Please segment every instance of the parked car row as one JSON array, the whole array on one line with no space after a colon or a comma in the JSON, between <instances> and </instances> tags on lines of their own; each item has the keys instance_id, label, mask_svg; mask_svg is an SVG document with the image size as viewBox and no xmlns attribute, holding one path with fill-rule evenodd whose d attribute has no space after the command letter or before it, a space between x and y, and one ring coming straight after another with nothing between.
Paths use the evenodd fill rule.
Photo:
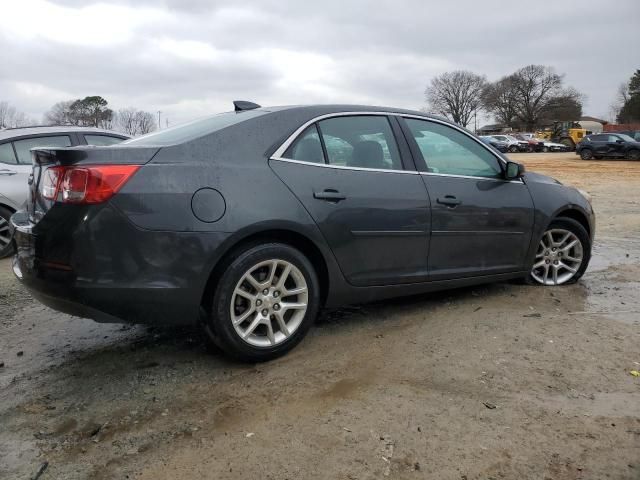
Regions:
<instances>
[{"instance_id":1,"label":"parked car row","mask_svg":"<svg viewBox=\"0 0 640 480\"><path fill-rule=\"evenodd\" d=\"M569 151L569 147L561 143L557 143L535 137L534 133L512 133L508 134L500 134L485 136L481 136L482 141L492 146L501 152L505 153L530 152L558 152Z\"/></svg>"},{"instance_id":2,"label":"parked car row","mask_svg":"<svg viewBox=\"0 0 640 480\"><path fill-rule=\"evenodd\" d=\"M105 146L121 142L129 137L119 133L107 130L85 127L61 126L41 126L37 127L15 128L0 131L0 258L10 255L12 251L9 230L9 220L12 214L24 204L28 195L28 179L32 172L31 148L48 147L65 147L82 145Z\"/></svg>"}]
</instances>

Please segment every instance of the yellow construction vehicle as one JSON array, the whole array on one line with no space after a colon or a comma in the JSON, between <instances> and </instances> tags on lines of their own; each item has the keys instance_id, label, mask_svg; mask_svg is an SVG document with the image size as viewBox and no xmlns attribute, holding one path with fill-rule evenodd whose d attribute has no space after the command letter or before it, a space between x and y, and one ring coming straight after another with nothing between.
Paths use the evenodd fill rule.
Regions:
<instances>
[{"instance_id":1,"label":"yellow construction vehicle","mask_svg":"<svg viewBox=\"0 0 640 480\"><path fill-rule=\"evenodd\" d=\"M573 151L578 143L587 135L587 130L581 127L579 123L571 121L555 121L552 126L541 131L536 132L536 137L551 141L549 142L562 143L568 147Z\"/></svg>"}]
</instances>

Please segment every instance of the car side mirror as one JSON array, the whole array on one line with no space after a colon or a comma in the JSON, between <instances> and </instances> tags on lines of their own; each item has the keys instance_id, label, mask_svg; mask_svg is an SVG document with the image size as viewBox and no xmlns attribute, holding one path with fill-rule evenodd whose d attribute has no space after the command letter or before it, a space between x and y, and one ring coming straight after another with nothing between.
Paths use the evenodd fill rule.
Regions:
<instances>
[{"instance_id":1,"label":"car side mirror","mask_svg":"<svg viewBox=\"0 0 640 480\"><path fill-rule=\"evenodd\" d=\"M508 161L506 165L505 174L505 178L508 180L519 178L523 176L525 172L525 168L524 165L514 162Z\"/></svg>"},{"instance_id":2,"label":"car side mirror","mask_svg":"<svg viewBox=\"0 0 640 480\"><path fill-rule=\"evenodd\" d=\"M617 138L616 143L624 143L624 140L620 139L618 139Z\"/></svg>"}]
</instances>

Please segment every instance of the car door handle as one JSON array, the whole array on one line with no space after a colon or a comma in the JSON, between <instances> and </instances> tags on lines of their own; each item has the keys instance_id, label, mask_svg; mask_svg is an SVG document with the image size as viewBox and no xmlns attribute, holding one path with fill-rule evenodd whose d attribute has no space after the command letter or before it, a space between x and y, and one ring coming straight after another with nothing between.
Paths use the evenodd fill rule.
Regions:
<instances>
[{"instance_id":1,"label":"car door handle","mask_svg":"<svg viewBox=\"0 0 640 480\"><path fill-rule=\"evenodd\" d=\"M346 199L345 195L334 189L326 189L321 192L315 192L314 190L313 197L316 199L323 200L336 203Z\"/></svg>"},{"instance_id":2,"label":"car door handle","mask_svg":"<svg viewBox=\"0 0 640 480\"><path fill-rule=\"evenodd\" d=\"M6 169L0 169L0 175L6 176L10 176L18 174L16 173L18 172Z\"/></svg>"},{"instance_id":3,"label":"car door handle","mask_svg":"<svg viewBox=\"0 0 640 480\"><path fill-rule=\"evenodd\" d=\"M437 198L437 203L449 207L453 208L463 203L454 196L450 195L447 195L443 198Z\"/></svg>"}]
</instances>

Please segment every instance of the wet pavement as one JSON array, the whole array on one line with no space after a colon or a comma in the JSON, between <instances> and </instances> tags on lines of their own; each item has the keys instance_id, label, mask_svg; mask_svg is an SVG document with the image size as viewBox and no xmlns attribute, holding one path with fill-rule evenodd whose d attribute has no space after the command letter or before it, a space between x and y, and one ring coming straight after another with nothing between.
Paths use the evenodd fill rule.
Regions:
<instances>
[{"instance_id":1,"label":"wet pavement","mask_svg":"<svg viewBox=\"0 0 640 480\"><path fill-rule=\"evenodd\" d=\"M0 260L0 368L0 478L29 478L43 468L41 479L174 478L415 478L460 479L516 478L563 479L640 478L640 379L629 374L640 367L640 162L584 162L571 155L522 155L513 156L535 169L592 192L598 217L598 233L591 266L579 284L560 288L543 288L504 283L437 293L326 312L302 344L284 358L261 365L237 364L206 345L197 329L159 329L137 326L105 325L56 313L32 301L12 276L8 260Z\"/></svg>"}]
</instances>

